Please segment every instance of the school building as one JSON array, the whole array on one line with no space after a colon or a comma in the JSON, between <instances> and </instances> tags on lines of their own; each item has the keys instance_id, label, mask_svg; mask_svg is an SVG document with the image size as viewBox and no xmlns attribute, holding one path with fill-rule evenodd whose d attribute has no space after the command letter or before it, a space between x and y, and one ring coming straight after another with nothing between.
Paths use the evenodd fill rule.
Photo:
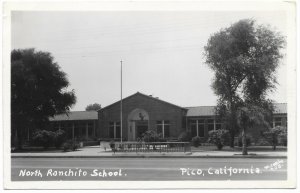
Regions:
<instances>
[{"instance_id":1,"label":"school building","mask_svg":"<svg viewBox=\"0 0 300 193\"><path fill-rule=\"evenodd\" d=\"M118 101L99 110L98 112L94 111L81 111L71 112L67 115L57 115L50 120L55 130L59 129L63 129L67 131L69 138L112 140L120 140L122 136L123 141L136 141L141 138L143 133L148 130L154 130L161 134L163 138L171 140L172 139L177 139L180 134L184 131L189 131L192 136L198 136L202 138L204 143L207 139L209 131L222 128L222 122L216 118L214 106L181 107L170 103L155 97L137 92L137 93L127 97L122 100L122 135L121 134L121 123L120 114L121 102ZM287 126L287 103L275 103L275 111L273 114L273 126L279 126L277 125Z\"/></svg>"}]
</instances>

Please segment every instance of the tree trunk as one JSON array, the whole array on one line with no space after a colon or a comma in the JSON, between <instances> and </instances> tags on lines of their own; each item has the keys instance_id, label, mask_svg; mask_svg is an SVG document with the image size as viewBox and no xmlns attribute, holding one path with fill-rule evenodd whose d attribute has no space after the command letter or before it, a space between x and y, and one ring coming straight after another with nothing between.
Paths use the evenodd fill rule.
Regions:
<instances>
[{"instance_id":1,"label":"tree trunk","mask_svg":"<svg viewBox=\"0 0 300 193\"><path fill-rule=\"evenodd\" d=\"M248 155L247 148L246 134L245 127L243 127L242 136L242 141L243 145L242 150L242 155Z\"/></svg>"},{"instance_id":2,"label":"tree trunk","mask_svg":"<svg viewBox=\"0 0 300 193\"><path fill-rule=\"evenodd\" d=\"M231 128L230 135L230 141L231 139L230 143L230 147L233 148L234 148L234 144L235 132L235 128Z\"/></svg>"},{"instance_id":3,"label":"tree trunk","mask_svg":"<svg viewBox=\"0 0 300 193\"><path fill-rule=\"evenodd\" d=\"M230 132L231 138L230 147L233 148L234 148L234 140L236 131L235 122L235 109L234 109L235 107L233 106L232 97L230 97Z\"/></svg>"}]
</instances>

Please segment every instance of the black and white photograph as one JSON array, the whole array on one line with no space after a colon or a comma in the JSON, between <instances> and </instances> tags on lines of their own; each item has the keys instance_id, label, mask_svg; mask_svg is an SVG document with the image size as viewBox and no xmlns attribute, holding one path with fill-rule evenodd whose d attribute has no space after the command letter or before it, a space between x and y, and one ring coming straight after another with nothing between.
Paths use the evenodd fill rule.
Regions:
<instances>
[{"instance_id":1,"label":"black and white photograph","mask_svg":"<svg viewBox=\"0 0 300 193\"><path fill-rule=\"evenodd\" d=\"M87 3L70 1L53 3L33 2L5 2L4 7L3 71L4 145L4 188L9 189L155 189L242 188L296 188L296 19L295 4L283 1L215 2L200 1L196 2L93 2Z\"/></svg>"}]
</instances>

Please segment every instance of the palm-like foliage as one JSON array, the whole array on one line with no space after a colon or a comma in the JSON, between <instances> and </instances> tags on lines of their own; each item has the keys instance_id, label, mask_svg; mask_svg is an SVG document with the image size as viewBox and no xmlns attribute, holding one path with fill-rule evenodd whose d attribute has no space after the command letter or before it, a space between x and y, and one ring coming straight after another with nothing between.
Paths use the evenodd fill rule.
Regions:
<instances>
[{"instance_id":1,"label":"palm-like foliage","mask_svg":"<svg viewBox=\"0 0 300 193\"><path fill-rule=\"evenodd\" d=\"M263 108L259 106L251 104L248 104L244 106L237 109L237 123L241 130L242 130L242 134L243 152L242 150L243 155L247 155L248 154L247 149L246 138L246 134L247 130L252 129L255 127L263 127L268 128L270 127L269 123L266 119L266 115L270 112L267 111Z\"/></svg>"}]
</instances>

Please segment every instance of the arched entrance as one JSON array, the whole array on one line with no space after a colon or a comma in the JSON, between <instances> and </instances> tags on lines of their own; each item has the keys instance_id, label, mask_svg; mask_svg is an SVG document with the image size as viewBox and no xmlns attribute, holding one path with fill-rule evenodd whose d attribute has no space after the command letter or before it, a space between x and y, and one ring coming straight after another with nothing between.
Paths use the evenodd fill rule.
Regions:
<instances>
[{"instance_id":1,"label":"arched entrance","mask_svg":"<svg viewBox=\"0 0 300 193\"><path fill-rule=\"evenodd\" d=\"M128 140L131 141L136 141L138 137L139 138L143 136L141 135L148 130L149 126L149 114L144 110L138 108L131 111L128 116L128 127L129 125L128 132Z\"/></svg>"}]
</instances>

